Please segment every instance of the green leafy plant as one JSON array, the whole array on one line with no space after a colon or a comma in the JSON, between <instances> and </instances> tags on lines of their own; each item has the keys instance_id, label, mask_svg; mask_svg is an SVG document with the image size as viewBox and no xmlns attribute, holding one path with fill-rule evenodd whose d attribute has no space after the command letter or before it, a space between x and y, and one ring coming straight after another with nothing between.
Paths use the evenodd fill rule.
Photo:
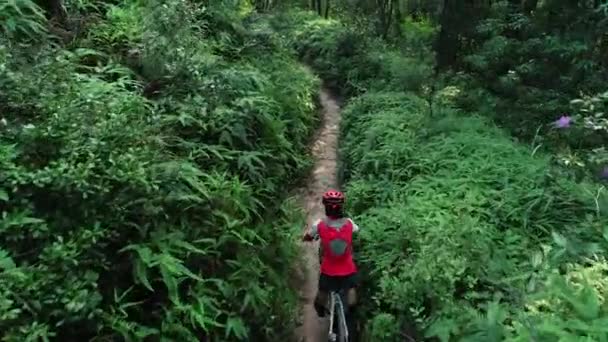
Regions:
<instances>
[{"instance_id":1,"label":"green leafy plant","mask_svg":"<svg viewBox=\"0 0 608 342\"><path fill-rule=\"evenodd\" d=\"M14 39L29 38L36 38L45 34L46 30L45 23L46 19L43 11L31 0L2 0L0 3L0 29L6 37Z\"/></svg>"},{"instance_id":2,"label":"green leafy plant","mask_svg":"<svg viewBox=\"0 0 608 342\"><path fill-rule=\"evenodd\" d=\"M69 11L90 19L71 43L62 47L43 39L18 46L24 29L37 34L25 25L0 42L0 232L0 338L7 341L70 340L142 340L200 341L284 340L292 334L298 302L289 277L298 254L292 231L303 224L302 213L286 194L309 166L306 147L316 121L315 99L319 81L301 66L273 32L264 33L254 30L264 18L246 22L236 7L175 0L166 2L112 2L93 7L82 1L65 3ZM1 11L0 17L17 13Z\"/></svg>"},{"instance_id":3,"label":"green leafy plant","mask_svg":"<svg viewBox=\"0 0 608 342\"><path fill-rule=\"evenodd\" d=\"M600 340L605 338L599 326L604 319L598 304L602 295L590 290L595 286L603 288L599 280L578 283L559 271L602 266L603 247L602 228L608 224L605 193L589 180L574 180L554 163L555 157L516 142L487 118L495 118L497 99L482 91L470 93L457 82L435 92L423 90L439 83L429 84L428 72L401 68L401 59L412 65L425 65L425 55L417 56L407 49L379 49L340 56L337 48L351 27L336 21L304 19L306 32L296 44L303 58L331 82L345 87L350 98L343 111L341 152L342 177L349 195L349 211L363 228L357 244L357 260L364 278L360 294L362 309L358 318L365 323L365 340L402 340L408 337L414 340L517 341L587 338ZM482 75L497 80L495 90L511 92L538 72L532 64L502 76L489 73L511 63L502 56L512 48L528 49L523 42L506 35L496 35L496 30L529 29L530 22L525 17L504 17L512 27L502 26L505 22L488 20L479 27L479 34L489 35L481 54L465 58L465 62ZM376 75L349 83L367 65L379 65ZM457 109L465 99L470 102L469 110L483 112L466 114ZM457 74L451 80L476 83L469 75ZM552 122L550 128L557 138L565 132ZM545 303L546 298L561 298L561 304ZM358 64L372 59L383 60L382 64ZM530 117L524 122L540 122L539 117ZM363 38L356 41L374 44L373 40ZM405 328L412 323L417 327L412 331ZM558 42L545 40L557 49Z\"/></svg>"}]
</instances>

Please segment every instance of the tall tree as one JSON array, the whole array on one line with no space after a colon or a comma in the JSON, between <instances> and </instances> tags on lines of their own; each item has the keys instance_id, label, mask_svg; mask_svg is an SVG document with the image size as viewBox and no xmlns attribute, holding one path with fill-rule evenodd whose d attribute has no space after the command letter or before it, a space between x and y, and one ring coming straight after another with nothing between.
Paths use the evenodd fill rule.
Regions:
<instances>
[{"instance_id":1,"label":"tall tree","mask_svg":"<svg viewBox=\"0 0 608 342\"><path fill-rule=\"evenodd\" d=\"M395 0L376 0L378 8L379 24L380 24L379 31L383 38L387 38L389 31L390 33L390 28L392 24L394 5Z\"/></svg>"},{"instance_id":2,"label":"tall tree","mask_svg":"<svg viewBox=\"0 0 608 342\"><path fill-rule=\"evenodd\" d=\"M62 0L37 0L36 2L40 7L44 9L49 19L55 20L63 26L67 26L67 11L63 5Z\"/></svg>"}]
</instances>

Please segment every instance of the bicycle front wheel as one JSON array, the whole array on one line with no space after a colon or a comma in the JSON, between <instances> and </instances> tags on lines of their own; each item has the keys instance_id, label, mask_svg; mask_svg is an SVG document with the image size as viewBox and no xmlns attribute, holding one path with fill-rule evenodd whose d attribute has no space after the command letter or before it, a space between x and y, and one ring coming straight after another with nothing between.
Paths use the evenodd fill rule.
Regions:
<instances>
[{"instance_id":1,"label":"bicycle front wheel","mask_svg":"<svg viewBox=\"0 0 608 342\"><path fill-rule=\"evenodd\" d=\"M337 327L337 342L349 342L349 335L347 323L346 318L344 305L339 295L336 301L336 309L337 317L335 326Z\"/></svg>"}]
</instances>

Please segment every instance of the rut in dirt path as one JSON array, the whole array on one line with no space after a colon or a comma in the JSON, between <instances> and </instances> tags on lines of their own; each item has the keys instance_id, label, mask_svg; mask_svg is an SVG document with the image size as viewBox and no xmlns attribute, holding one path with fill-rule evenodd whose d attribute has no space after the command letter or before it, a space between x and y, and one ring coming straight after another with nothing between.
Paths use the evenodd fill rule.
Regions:
<instances>
[{"instance_id":1,"label":"rut in dirt path","mask_svg":"<svg viewBox=\"0 0 608 342\"><path fill-rule=\"evenodd\" d=\"M304 208L307 214L307 226L311 225L316 219L321 218L324 213L320 198L321 194L329 188L337 188L337 155L340 119L340 108L337 101L327 89L321 89L320 96L322 107L322 123L317 133L315 141L312 146L312 153L314 160L314 167L309 179L303 201ZM309 242L302 245L302 249L306 280L300 290L304 299L302 306L303 323L297 331L298 340L302 342L311 342L326 341L328 327L325 321L319 320L313 306L314 299L316 292L319 273L318 242L311 243Z\"/></svg>"}]
</instances>

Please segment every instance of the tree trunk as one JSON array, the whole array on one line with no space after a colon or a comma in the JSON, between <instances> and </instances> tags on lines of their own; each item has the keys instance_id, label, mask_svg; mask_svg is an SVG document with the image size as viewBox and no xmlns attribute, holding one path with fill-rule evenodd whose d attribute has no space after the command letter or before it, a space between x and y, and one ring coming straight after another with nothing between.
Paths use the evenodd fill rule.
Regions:
<instances>
[{"instance_id":1,"label":"tree trunk","mask_svg":"<svg viewBox=\"0 0 608 342\"><path fill-rule=\"evenodd\" d=\"M392 24L393 14L393 0L387 0L388 2L388 7L384 16L385 20L384 27L383 26L382 38L387 39Z\"/></svg>"},{"instance_id":2,"label":"tree trunk","mask_svg":"<svg viewBox=\"0 0 608 342\"><path fill-rule=\"evenodd\" d=\"M388 34L391 20L392 18L392 4L393 0L377 0L379 20L379 24L378 33L384 38L386 38Z\"/></svg>"},{"instance_id":3,"label":"tree trunk","mask_svg":"<svg viewBox=\"0 0 608 342\"><path fill-rule=\"evenodd\" d=\"M402 9L399 3L398 6L395 7L394 12L395 31L396 37L401 38L403 34L402 30L402 26L401 26L403 18Z\"/></svg>"},{"instance_id":4,"label":"tree trunk","mask_svg":"<svg viewBox=\"0 0 608 342\"><path fill-rule=\"evenodd\" d=\"M455 30L451 11L457 10L454 5L453 1L448 0L444 0L442 11L440 19L441 27L436 43L437 59L437 68L440 70L453 64L456 58L457 50L457 36Z\"/></svg>"},{"instance_id":5,"label":"tree trunk","mask_svg":"<svg viewBox=\"0 0 608 342\"><path fill-rule=\"evenodd\" d=\"M52 20L53 19L57 21L61 25L65 27L67 24L67 13L62 3L62 0L37 0L38 5L45 10L48 19Z\"/></svg>"},{"instance_id":6,"label":"tree trunk","mask_svg":"<svg viewBox=\"0 0 608 342\"><path fill-rule=\"evenodd\" d=\"M330 4L330 0L324 0L326 1L325 4L325 18L327 19L329 16Z\"/></svg>"},{"instance_id":7,"label":"tree trunk","mask_svg":"<svg viewBox=\"0 0 608 342\"><path fill-rule=\"evenodd\" d=\"M538 0L522 0L522 7L523 11L527 14L531 14L537 8Z\"/></svg>"}]
</instances>

